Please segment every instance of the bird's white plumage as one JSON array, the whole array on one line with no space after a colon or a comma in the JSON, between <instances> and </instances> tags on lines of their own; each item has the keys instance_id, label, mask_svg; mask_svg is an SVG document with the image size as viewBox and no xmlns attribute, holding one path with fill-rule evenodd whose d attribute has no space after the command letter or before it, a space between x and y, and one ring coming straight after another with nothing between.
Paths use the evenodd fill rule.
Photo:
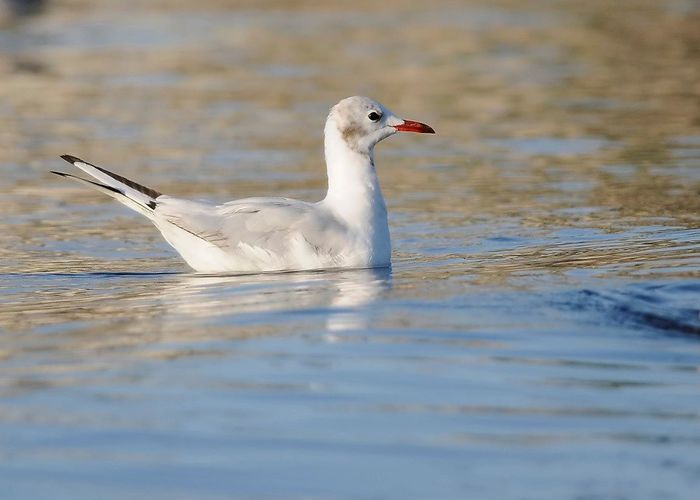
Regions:
<instances>
[{"instance_id":1,"label":"bird's white plumage","mask_svg":"<svg viewBox=\"0 0 700 500\"><path fill-rule=\"evenodd\" d=\"M63 157L93 177L97 182L61 173L101 191L148 217L189 265L197 271L210 273L297 270L349 267L381 267L390 265L391 247L386 207L374 165L374 147L378 142L402 129L432 133L430 128L417 122L403 121L377 102L365 97L351 97L341 101L330 110L325 129L325 150L328 178L328 194L321 202L312 203L284 198L248 198L219 205L181 199L162 194L71 156Z\"/></svg>"}]
</instances>

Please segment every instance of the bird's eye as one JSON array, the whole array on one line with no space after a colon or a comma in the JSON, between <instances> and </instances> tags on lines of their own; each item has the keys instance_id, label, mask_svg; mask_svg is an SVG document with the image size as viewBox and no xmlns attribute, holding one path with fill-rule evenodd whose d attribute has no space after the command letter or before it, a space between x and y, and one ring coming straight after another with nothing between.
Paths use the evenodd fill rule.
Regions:
<instances>
[{"instance_id":1,"label":"bird's eye","mask_svg":"<svg viewBox=\"0 0 700 500\"><path fill-rule=\"evenodd\" d=\"M368 114L368 118L372 121L375 122L381 119L382 115L374 111L373 111Z\"/></svg>"}]
</instances>

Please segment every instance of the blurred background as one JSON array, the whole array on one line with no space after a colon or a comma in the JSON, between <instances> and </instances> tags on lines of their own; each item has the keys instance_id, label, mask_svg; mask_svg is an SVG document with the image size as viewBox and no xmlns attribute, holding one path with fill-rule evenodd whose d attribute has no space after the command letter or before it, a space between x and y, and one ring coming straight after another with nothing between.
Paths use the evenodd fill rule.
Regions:
<instances>
[{"instance_id":1,"label":"blurred background","mask_svg":"<svg viewBox=\"0 0 700 500\"><path fill-rule=\"evenodd\" d=\"M699 321L700 254L700 3L694 0L552 0L374 1L2 0L0 11L0 489L13 498L240 498L456 498L694 499L700 485ZM171 195L222 201L261 194L320 200L326 190L321 133L330 105L356 93L377 99L400 116L431 124L437 135L393 137L377 148L377 166L389 208L394 247L394 270L207 279L194 277L148 222L109 199L48 173L71 168L58 155L71 153Z\"/></svg>"}]
</instances>

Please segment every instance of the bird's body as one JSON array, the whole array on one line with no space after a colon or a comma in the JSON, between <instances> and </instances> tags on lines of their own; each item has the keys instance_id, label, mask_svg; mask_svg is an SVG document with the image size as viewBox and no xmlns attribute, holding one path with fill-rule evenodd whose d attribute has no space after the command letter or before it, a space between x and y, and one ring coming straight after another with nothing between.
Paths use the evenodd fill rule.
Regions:
<instances>
[{"instance_id":1,"label":"bird's body","mask_svg":"<svg viewBox=\"0 0 700 500\"><path fill-rule=\"evenodd\" d=\"M390 265L391 247L386 207L375 169L373 149L376 143L398 131L433 132L427 125L398 118L377 102L361 97L346 98L332 108L325 127L325 151L328 174L328 193L322 201L311 203L285 198L248 198L219 205L182 199L165 195L72 156L62 157L93 177L95 181L55 172L88 185L107 194L149 218L189 265L196 271L210 273L304 270L354 267L382 267Z\"/></svg>"}]
</instances>

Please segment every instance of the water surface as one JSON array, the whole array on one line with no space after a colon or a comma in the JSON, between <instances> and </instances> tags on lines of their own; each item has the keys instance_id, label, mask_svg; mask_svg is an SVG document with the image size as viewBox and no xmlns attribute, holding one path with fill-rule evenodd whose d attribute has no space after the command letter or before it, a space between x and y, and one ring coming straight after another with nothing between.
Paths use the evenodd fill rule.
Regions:
<instances>
[{"instance_id":1,"label":"water surface","mask_svg":"<svg viewBox=\"0 0 700 500\"><path fill-rule=\"evenodd\" d=\"M318 6L315 2L180 2L55 1L34 17L5 20L0 33L0 347L0 493L6 498L323 498L692 499L700 487L700 90L699 9L692 1L551 2L469 1L434 5L406 0ZM351 94L370 94L403 116L432 124L438 135L393 137L377 148L377 165L390 212L394 249L393 269L229 276L193 275L148 222L106 198L48 174L49 169L71 169L57 155L73 153L172 195L223 201L252 195L279 195L314 200L325 194L321 133L328 106Z\"/></svg>"}]
</instances>

